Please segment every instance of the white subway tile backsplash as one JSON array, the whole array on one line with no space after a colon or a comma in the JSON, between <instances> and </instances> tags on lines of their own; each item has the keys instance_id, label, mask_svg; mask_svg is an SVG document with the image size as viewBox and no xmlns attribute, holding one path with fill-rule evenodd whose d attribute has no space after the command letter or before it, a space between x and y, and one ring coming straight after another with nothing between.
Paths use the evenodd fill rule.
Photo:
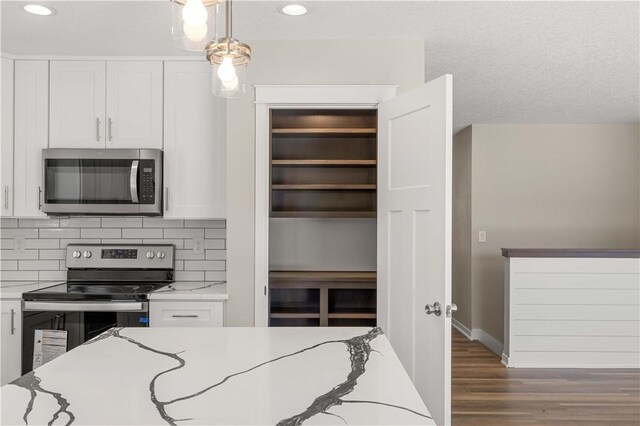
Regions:
<instances>
[{"instance_id":1,"label":"white subway tile backsplash","mask_svg":"<svg viewBox=\"0 0 640 426\"><path fill-rule=\"evenodd\" d=\"M173 244L176 248L176 280L183 281L226 280L226 220L166 220L162 218L101 217L78 217L74 218L28 219L1 218L0 226L0 271L2 280L34 281L40 280L63 281L66 277L66 268L65 261L67 245L72 243L87 244ZM204 253L194 254L193 249L193 238L204 238ZM16 237L25 237L25 250L18 251L13 249Z\"/></svg>"},{"instance_id":2,"label":"white subway tile backsplash","mask_svg":"<svg viewBox=\"0 0 640 426\"><path fill-rule=\"evenodd\" d=\"M58 260L20 260L18 263L18 270L59 270L60 264Z\"/></svg>"},{"instance_id":3,"label":"white subway tile backsplash","mask_svg":"<svg viewBox=\"0 0 640 426\"><path fill-rule=\"evenodd\" d=\"M19 219L19 228L36 228L51 227L55 227L55 228L59 227L59 219Z\"/></svg>"},{"instance_id":4,"label":"white subway tile backsplash","mask_svg":"<svg viewBox=\"0 0 640 426\"><path fill-rule=\"evenodd\" d=\"M175 281L204 281L205 275L205 271L175 271Z\"/></svg>"},{"instance_id":5,"label":"white subway tile backsplash","mask_svg":"<svg viewBox=\"0 0 640 426\"><path fill-rule=\"evenodd\" d=\"M101 228L101 218L66 218L64 219L60 219L60 227L67 228Z\"/></svg>"},{"instance_id":6,"label":"white subway tile backsplash","mask_svg":"<svg viewBox=\"0 0 640 426\"><path fill-rule=\"evenodd\" d=\"M40 238L80 238L80 229L72 228L56 228L52 229L40 229Z\"/></svg>"},{"instance_id":7,"label":"white subway tile backsplash","mask_svg":"<svg viewBox=\"0 0 640 426\"><path fill-rule=\"evenodd\" d=\"M184 238L205 237L205 230L202 228L164 228L164 238Z\"/></svg>"},{"instance_id":8,"label":"white subway tile backsplash","mask_svg":"<svg viewBox=\"0 0 640 426\"><path fill-rule=\"evenodd\" d=\"M40 250L39 253L39 259L56 259L58 260L65 259L66 254L66 250L65 250L59 249L61 250Z\"/></svg>"},{"instance_id":9,"label":"white subway tile backsplash","mask_svg":"<svg viewBox=\"0 0 640 426\"><path fill-rule=\"evenodd\" d=\"M0 279L3 281L38 281L38 271L6 271L2 270L0 274Z\"/></svg>"},{"instance_id":10,"label":"white subway tile backsplash","mask_svg":"<svg viewBox=\"0 0 640 426\"><path fill-rule=\"evenodd\" d=\"M180 228L184 227L184 220L176 219L151 218L143 218L143 227L162 228Z\"/></svg>"},{"instance_id":11,"label":"white subway tile backsplash","mask_svg":"<svg viewBox=\"0 0 640 426\"><path fill-rule=\"evenodd\" d=\"M195 260L185 260L184 267L186 271L193 270L225 270L226 262L224 261L217 261Z\"/></svg>"},{"instance_id":12,"label":"white subway tile backsplash","mask_svg":"<svg viewBox=\"0 0 640 426\"><path fill-rule=\"evenodd\" d=\"M102 218L102 228L138 228L142 227L142 222L143 222L142 218L123 218L118 217L114 218Z\"/></svg>"},{"instance_id":13,"label":"white subway tile backsplash","mask_svg":"<svg viewBox=\"0 0 640 426\"><path fill-rule=\"evenodd\" d=\"M226 220L185 220L184 228L226 228Z\"/></svg>"},{"instance_id":14,"label":"white subway tile backsplash","mask_svg":"<svg viewBox=\"0 0 640 426\"><path fill-rule=\"evenodd\" d=\"M13 238L17 237L34 238L38 238L38 229L30 228L2 228L2 238Z\"/></svg>"},{"instance_id":15,"label":"white subway tile backsplash","mask_svg":"<svg viewBox=\"0 0 640 426\"><path fill-rule=\"evenodd\" d=\"M59 249L59 239L25 239L26 249Z\"/></svg>"},{"instance_id":16,"label":"white subway tile backsplash","mask_svg":"<svg viewBox=\"0 0 640 426\"><path fill-rule=\"evenodd\" d=\"M87 229L81 229L81 238L122 238L122 229L118 228L91 228Z\"/></svg>"},{"instance_id":17,"label":"white subway tile backsplash","mask_svg":"<svg viewBox=\"0 0 640 426\"><path fill-rule=\"evenodd\" d=\"M226 250L206 250L205 253L205 259L208 260L226 260Z\"/></svg>"},{"instance_id":18,"label":"white subway tile backsplash","mask_svg":"<svg viewBox=\"0 0 640 426\"><path fill-rule=\"evenodd\" d=\"M62 270L58 271L39 271L38 274L38 279L41 281L64 281L66 278L66 270Z\"/></svg>"},{"instance_id":19,"label":"white subway tile backsplash","mask_svg":"<svg viewBox=\"0 0 640 426\"><path fill-rule=\"evenodd\" d=\"M0 252L0 259L5 260L31 259L38 259L38 250L25 250L21 251L10 249L12 250L6 249L2 249Z\"/></svg>"},{"instance_id":20,"label":"white subway tile backsplash","mask_svg":"<svg viewBox=\"0 0 640 426\"><path fill-rule=\"evenodd\" d=\"M10 218L0 218L0 226L4 231L4 228L17 228L18 226L18 219Z\"/></svg>"},{"instance_id":21,"label":"white subway tile backsplash","mask_svg":"<svg viewBox=\"0 0 640 426\"><path fill-rule=\"evenodd\" d=\"M183 249L185 245L185 242L190 240L176 239L148 239L146 238L142 240L144 244L174 244L176 249Z\"/></svg>"},{"instance_id":22,"label":"white subway tile backsplash","mask_svg":"<svg viewBox=\"0 0 640 426\"><path fill-rule=\"evenodd\" d=\"M206 229L205 238L209 239L210 238L226 238L226 229Z\"/></svg>"},{"instance_id":23,"label":"white subway tile backsplash","mask_svg":"<svg viewBox=\"0 0 640 426\"><path fill-rule=\"evenodd\" d=\"M18 261L16 260L0 260L0 271L11 271L18 270Z\"/></svg>"},{"instance_id":24,"label":"white subway tile backsplash","mask_svg":"<svg viewBox=\"0 0 640 426\"><path fill-rule=\"evenodd\" d=\"M125 238L163 238L163 229L147 228L133 228L131 229L122 229L123 234L122 237Z\"/></svg>"}]
</instances>

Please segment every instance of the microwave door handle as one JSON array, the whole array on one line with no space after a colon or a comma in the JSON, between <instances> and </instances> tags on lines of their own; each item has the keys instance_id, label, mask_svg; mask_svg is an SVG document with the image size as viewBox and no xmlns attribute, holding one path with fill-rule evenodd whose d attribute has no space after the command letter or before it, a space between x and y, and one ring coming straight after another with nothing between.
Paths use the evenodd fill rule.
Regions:
<instances>
[{"instance_id":1,"label":"microwave door handle","mask_svg":"<svg viewBox=\"0 0 640 426\"><path fill-rule=\"evenodd\" d=\"M133 204L139 204L138 194L137 181L139 162L138 160L134 160L131 165L130 184L131 199Z\"/></svg>"}]
</instances>

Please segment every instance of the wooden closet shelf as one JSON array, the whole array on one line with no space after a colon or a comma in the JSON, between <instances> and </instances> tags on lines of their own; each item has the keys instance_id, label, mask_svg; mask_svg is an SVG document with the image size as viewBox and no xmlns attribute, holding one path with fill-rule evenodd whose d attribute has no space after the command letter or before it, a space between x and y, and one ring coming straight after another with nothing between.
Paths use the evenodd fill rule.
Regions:
<instances>
[{"instance_id":1,"label":"wooden closet shelf","mask_svg":"<svg viewBox=\"0 0 640 426\"><path fill-rule=\"evenodd\" d=\"M271 217L276 218L376 218L376 211L271 211Z\"/></svg>"},{"instance_id":2,"label":"wooden closet shelf","mask_svg":"<svg viewBox=\"0 0 640 426\"><path fill-rule=\"evenodd\" d=\"M376 313L352 312L353 313L344 312L342 313L329 313L328 316L329 319L338 319L336 318L345 319L376 319Z\"/></svg>"},{"instance_id":3,"label":"wooden closet shelf","mask_svg":"<svg viewBox=\"0 0 640 426\"><path fill-rule=\"evenodd\" d=\"M275 135L280 134L289 134L293 135L300 134L329 135L344 134L351 134L374 135L378 132L376 128L274 128L270 131Z\"/></svg>"},{"instance_id":4,"label":"wooden closet shelf","mask_svg":"<svg viewBox=\"0 0 640 426\"><path fill-rule=\"evenodd\" d=\"M371 282L375 282L377 274L376 271L271 271L269 274L269 280L286 281L332 281Z\"/></svg>"},{"instance_id":5,"label":"wooden closet shelf","mask_svg":"<svg viewBox=\"0 0 640 426\"><path fill-rule=\"evenodd\" d=\"M376 184L273 184L272 187L273 190L376 190Z\"/></svg>"},{"instance_id":6,"label":"wooden closet shelf","mask_svg":"<svg viewBox=\"0 0 640 426\"><path fill-rule=\"evenodd\" d=\"M272 165L277 166L375 166L378 162L375 160L353 160L323 159L303 160L281 159L276 160L272 160Z\"/></svg>"},{"instance_id":7,"label":"wooden closet shelf","mask_svg":"<svg viewBox=\"0 0 640 426\"><path fill-rule=\"evenodd\" d=\"M271 312L270 315L271 318L320 318L320 314L318 313L314 313L308 312L310 313L294 312Z\"/></svg>"}]
</instances>

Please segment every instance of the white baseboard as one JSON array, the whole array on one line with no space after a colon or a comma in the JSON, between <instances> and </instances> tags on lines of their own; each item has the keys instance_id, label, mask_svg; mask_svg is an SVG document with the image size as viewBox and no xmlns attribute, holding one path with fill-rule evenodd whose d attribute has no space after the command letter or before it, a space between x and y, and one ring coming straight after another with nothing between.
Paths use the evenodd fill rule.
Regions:
<instances>
[{"instance_id":1,"label":"white baseboard","mask_svg":"<svg viewBox=\"0 0 640 426\"><path fill-rule=\"evenodd\" d=\"M503 353L503 343L500 342L492 336L485 332L481 329L470 329L466 326L458 321L452 318L452 326L454 327L464 335L470 340L474 341L478 341L484 345L493 352L502 358L504 364L506 356Z\"/></svg>"},{"instance_id":2,"label":"white baseboard","mask_svg":"<svg viewBox=\"0 0 640 426\"><path fill-rule=\"evenodd\" d=\"M452 319L452 326L462 333L462 334L470 340L474 340L472 338L472 331L466 326L455 319Z\"/></svg>"},{"instance_id":3,"label":"white baseboard","mask_svg":"<svg viewBox=\"0 0 640 426\"><path fill-rule=\"evenodd\" d=\"M493 352L502 358L503 352L503 343L502 343L481 329L472 329L472 340L478 341L484 345Z\"/></svg>"},{"instance_id":4,"label":"white baseboard","mask_svg":"<svg viewBox=\"0 0 640 426\"><path fill-rule=\"evenodd\" d=\"M509 357L505 354L503 353L501 357L502 358L501 361L504 366L508 367L509 365Z\"/></svg>"}]
</instances>

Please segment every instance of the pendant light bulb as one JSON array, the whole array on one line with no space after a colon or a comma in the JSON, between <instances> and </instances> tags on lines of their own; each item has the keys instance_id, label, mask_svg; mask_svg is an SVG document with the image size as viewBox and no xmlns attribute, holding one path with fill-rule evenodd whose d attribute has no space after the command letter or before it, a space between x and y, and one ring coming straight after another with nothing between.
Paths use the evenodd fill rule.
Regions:
<instances>
[{"instance_id":1,"label":"pendant light bulb","mask_svg":"<svg viewBox=\"0 0 640 426\"><path fill-rule=\"evenodd\" d=\"M217 75L223 83L223 84L227 83L231 84L235 80L237 86L237 77L235 69L232 58L229 56L225 56L222 62L217 71Z\"/></svg>"},{"instance_id":2,"label":"pendant light bulb","mask_svg":"<svg viewBox=\"0 0 640 426\"><path fill-rule=\"evenodd\" d=\"M190 25L185 22L183 25L183 31L186 37L191 41L197 43L202 41L206 36L208 32L208 27L206 23L203 25L198 26L194 26Z\"/></svg>"},{"instance_id":3,"label":"pendant light bulb","mask_svg":"<svg viewBox=\"0 0 640 426\"><path fill-rule=\"evenodd\" d=\"M184 21L184 25L187 25L191 27L201 27L206 25L208 18L208 14L206 8L203 3L203 0L187 0L182 10L182 17Z\"/></svg>"}]
</instances>

